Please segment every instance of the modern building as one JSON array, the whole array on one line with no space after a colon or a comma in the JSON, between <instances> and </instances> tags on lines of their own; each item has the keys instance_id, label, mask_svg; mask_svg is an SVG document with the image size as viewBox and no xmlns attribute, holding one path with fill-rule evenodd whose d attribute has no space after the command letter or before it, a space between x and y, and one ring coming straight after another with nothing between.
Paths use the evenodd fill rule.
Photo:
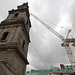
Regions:
<instances>
[{"instance_id":1,"label":"modern building","mask_svg":"<svg viewBox=\"0 0 75 75\"><path fill-rule=\"evenodd\" d=\"M50 70L40 70L28 71L27 70L26 75L71 75L72 74L72 70L64 69L52 69Z\"/></svg>"},{"instance_id":2,"label":"modern building","mask_svg":"<svg viewBox=\"0 0 75 75\"><path fill-rule=\"evenodd\" d=\"M33 70L32 71L28 71L27 70L26 75L48 75L48 72L51 70Z\"/></svg>"},{"instance_id":3,"label":"modern building","mask_svg":"<svg viewBox=\"0 0 75 75\"><path fill-rule=\"evenodd\" d=\"M27 70L26 75L75 75L72 70L72 66L70 65L65 65L64 67L64 64L60 64L60 67L51 67L50 69L42 70L34 70L28 71Z\"/></svg>"},{"instance_id":4,"label":"modern building","mask_svg":"<svg viewBox=\"0 0 75 75\"><path fill-rule=\"evenodd\" d=\"M10 10L9 13L8 17L3 21L0 23L0 75L25 75L26 65L30 63L27 61L27 57L28 47L30 40L29 36L29 32L31 25L29 17L30 16L29 14L29 10L28 3L25 3L17 7L17 9L13 10L15 9ZM6 74L3 74L4 73Z\"/></svg>"}]
</instances>

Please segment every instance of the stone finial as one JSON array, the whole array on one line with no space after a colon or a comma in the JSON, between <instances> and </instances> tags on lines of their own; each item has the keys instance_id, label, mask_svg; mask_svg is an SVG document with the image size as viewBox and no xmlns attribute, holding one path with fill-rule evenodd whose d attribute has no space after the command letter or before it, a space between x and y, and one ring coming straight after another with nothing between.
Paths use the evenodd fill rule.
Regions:
<instances>
[{"instance_id":1,"label":"stone finial","mask_svg":"<svg viewBox=\"0 0 75 75\"><path fill-rule=\"evenodd\" d=\"M20 9L24 9L28 8L28 1L27 3L24 3L16 8Z\"/></svg>"}]
</instances>

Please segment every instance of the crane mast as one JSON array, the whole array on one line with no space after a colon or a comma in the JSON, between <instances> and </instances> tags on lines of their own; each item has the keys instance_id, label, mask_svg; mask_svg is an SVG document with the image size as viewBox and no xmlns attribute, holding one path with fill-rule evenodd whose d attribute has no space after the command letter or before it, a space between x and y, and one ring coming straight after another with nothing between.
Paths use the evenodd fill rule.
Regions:
<instances>
[{"instance_id":1,"label":"crane mast","mask_svg":"<svg viewBox=\"0 0 75 75\"><path fill-rule=\"evenodd\" d=\"M65 47L67 54L69 58L70 63L72 67L73 72L75 72L75 58L73 52L70 47L70 43L75 43L75 39L71 38L68 38L68 36L71 30L69 30L67 35L66 39L61 35L57 32L44 22L38 18L38 17L33 14L30 14L43 25L49 30L52 32L61 39L62 43L62 46Z\"/></svg>"}]
</instances>

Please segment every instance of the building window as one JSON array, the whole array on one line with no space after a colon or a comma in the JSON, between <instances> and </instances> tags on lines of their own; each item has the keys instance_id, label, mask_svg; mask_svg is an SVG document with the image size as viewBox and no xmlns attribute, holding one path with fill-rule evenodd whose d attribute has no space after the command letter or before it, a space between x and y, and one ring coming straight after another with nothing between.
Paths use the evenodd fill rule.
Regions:
<instances>
[{"instance_id":1,"label":"building window","mask_svg":"<svg viewBox=\"0 0 75 75\"><path fill-rule=\"evenodd\" d=\"M6 39L9 32L5 32L4 34L3 32L3 35L1 39L1 40L5 40Z\"/></svg>"},{"instance_id":2,"label":"building window","mask_svg":"<svg viewBox=\"0 0 75 75\"><path fill-rule=\"evenodd\" d=\"M18 17L18 13L17 12L14 16L14 17Z\"/></svg>"},{"instance_id":3,"label":"building window","mask_svg":"<svg viewBox=\"0 0 75 75\"><path fill-rule=\"evenodd\" d=\"M23 40L22 49L24 51L25 40Z\"/></svg>"}]
</instances>

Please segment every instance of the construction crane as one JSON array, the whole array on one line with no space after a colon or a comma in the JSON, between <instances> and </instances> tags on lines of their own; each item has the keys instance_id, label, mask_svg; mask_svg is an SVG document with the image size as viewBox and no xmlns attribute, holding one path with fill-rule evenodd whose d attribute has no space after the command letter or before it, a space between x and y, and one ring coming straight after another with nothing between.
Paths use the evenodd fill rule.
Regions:
<instances>
[{"instance_id":1,"label":"construction crane","mask_svg":"<svg viewBox=\"0 0 75 75\"><path fill-rule=\"evenodd\" d=\"M62 47L65 47L67 54L69 58L70 63L72 67L73 72L75 72L75 57L73 53L73 52L70 47L70 43L74 44L72 45L75 46L75 39L71 38L68 38L68 36L71 31L72 30L68 30L68 33L66 38L65 38L57 32L44 22L38 18L38 17L33 14L30 14L43 25L49 30L52 32L61 39L62 43L62 45L61 43Z\"/></svg>"}]
</instances>

